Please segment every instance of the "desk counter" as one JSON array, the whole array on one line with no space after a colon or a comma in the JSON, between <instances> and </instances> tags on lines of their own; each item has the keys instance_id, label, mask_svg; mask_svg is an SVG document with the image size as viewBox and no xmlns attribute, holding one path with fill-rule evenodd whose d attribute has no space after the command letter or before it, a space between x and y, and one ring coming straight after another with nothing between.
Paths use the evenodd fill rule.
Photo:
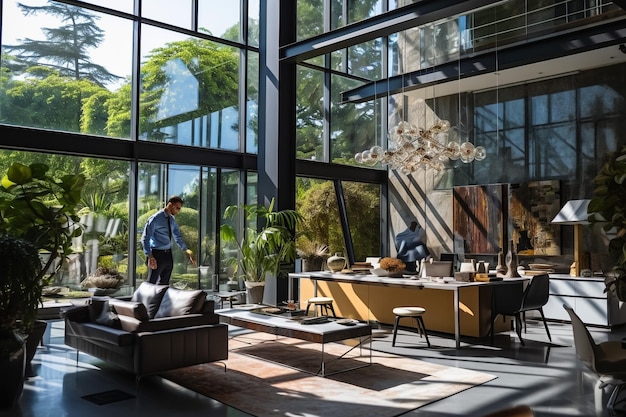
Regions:
<instances>
[{"instance_id":1,"label":"desk counter","mask_svg":"<svg viewBox=\"0 0 626 417\"><path fill-rule=\"evenodd\" d=\"M300 298L301 302L315 295L332 297L335 301L335 310L339 316L361 320L375 320L385 324L393 324L395 318L391 309L400 306L421 306L427 310L424 318L427 330L454 334L458 348L460 335L475 337L483 337L488 335L490 324L492 286L504 282L457 282L445 283L405 278L390 278L371 275L358 275L324 272L290 273L290 279L300 279ZM510 323L502 320L496 320L496 332L510 330ZM529 278L519 278L525 281Z\"/></svg>"}]
</instances>

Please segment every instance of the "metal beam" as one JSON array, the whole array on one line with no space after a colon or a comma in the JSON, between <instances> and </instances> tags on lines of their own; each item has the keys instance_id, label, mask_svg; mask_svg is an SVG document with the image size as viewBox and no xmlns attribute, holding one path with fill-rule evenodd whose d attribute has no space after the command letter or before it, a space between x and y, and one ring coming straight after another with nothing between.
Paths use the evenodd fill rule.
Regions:
<instances>
[{"instance_id":1,"label":"metal beam","mask_svg":"<svg viewBox=\"0 0 626 417\"><path fill-rule=\"evenodd\" d=\"M405 30L437 21L446 18L466 13L495 4L504 2L501 0L423 0L400 8L324 33L306 40L282 47L280 53L280 58L289 62L300 62L345 48Z\"/></svg>"},{"instance_id":2,"label":"metal beam","mask_svg":"<svg viewBox=\"0 0 626 417\"><path fill-rule=\"evenodd\" d=\"M496 50L487 51L463 58L459 61L454 61L433 67L376 81L345 92L341 93L341 101L358 103L370 100L374 98L416 89L454 80L459 78L459 64L461 69L461 79L487 74L499 70L503 70L563 57L623 43L626 36L626 27L624 18L604 24L583 29L573 32L559 34L549 38L540 38ZM569 71L564 67L564 72Z\"/></svg>"}]
</instances>

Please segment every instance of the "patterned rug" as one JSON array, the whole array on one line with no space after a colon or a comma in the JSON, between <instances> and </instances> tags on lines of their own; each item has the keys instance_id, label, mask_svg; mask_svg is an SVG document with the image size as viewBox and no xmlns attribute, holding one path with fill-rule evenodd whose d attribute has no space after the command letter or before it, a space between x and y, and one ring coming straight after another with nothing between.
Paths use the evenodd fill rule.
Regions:
<instances>
[{"instance_id":1,"label":"patterned rug","mask_svg":"<svg viewBox=\"0 0 626 417\"><path fill-rule=\"evenodd\" d=\"M330 416L353 417L393 417L494 379L495 376L465 369L444 366L380 352L372 352L372 365L331 375L323 378L309 373L316 373L320 369L321 345L288 338L275 339L271 336L259 333L252 333L231 340L226 372L223 364L216 363L199 365L161 373L164 378L252 415L260 417L287 416L325 417ZM324 345L325 369L327 374L353 368L369 362L369 349L332 343Z\"/></svg>"}]
</instances>

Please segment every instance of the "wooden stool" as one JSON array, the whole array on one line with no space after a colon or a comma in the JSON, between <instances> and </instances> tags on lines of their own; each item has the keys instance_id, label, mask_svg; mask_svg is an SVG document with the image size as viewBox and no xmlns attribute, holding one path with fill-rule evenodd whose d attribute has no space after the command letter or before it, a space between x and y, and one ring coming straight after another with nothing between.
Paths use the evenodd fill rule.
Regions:
<instances>
[{"instance_id":1,"label":"wooden stool","mask_svg":"<svg viewBox=\"0 0 626 417\"><path fill-rule=\"evenodd\" d=\"M396 347L395 346L396 339L398 327L399 322L400 318L407 317L412 317L416 319L418 331L421 337L422 333L426 338L427 346L430 347L430 344L422 316L426 311L423 307L397 307L392 310L395 316L395 320L393 332L392 346Z\"/></svg>"},{"instance_id":2,"label":"wooden stool","mask_svg":"<svg viewBox=\"0 0 626 417\"><path fill-rule=\"evenodd\" d=\"M328 316L328 311L332 312L332 316L336 318L336 315L333 306L333 298L329 297L312 297L307 300L307 305L305 315L308 315L310 306L314 305L314 314L317 310L315 308L319 306L320 308L320 313L322 313L322 308L324 309L324 313Z\"/></svg>"}]
</instances>

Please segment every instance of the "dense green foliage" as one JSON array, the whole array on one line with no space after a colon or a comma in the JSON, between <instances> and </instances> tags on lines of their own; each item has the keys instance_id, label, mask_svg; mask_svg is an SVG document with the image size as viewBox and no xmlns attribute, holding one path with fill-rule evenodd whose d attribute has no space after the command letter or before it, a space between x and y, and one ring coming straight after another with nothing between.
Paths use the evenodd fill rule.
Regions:
<instances>
[{"instance_id":1,"label":"dense green foliage","mask_svg":"<svg viewBox=\"0 0 626 417\"><path fill-rule=\"evenodd\" d=\"M21 322L21 327L27 331L35 321L36 313L41 301L43 284L39 278L41 267L38 251L32 243L26 240L3 234L0 238L0 286L0 330L10 330L18 327L17 321Z\"/></svg>"},{"instance_id":2,"label":"dense green foliage","mask_svg":"<svg viewBox=\"0 0 626 417\"><path fill-rule=\"evenodd\" d=\"M589 219L591 223L601 224L605 231L616 233L609 242L609 255L615 272L620 280L626 281L626 147L623 147L620 151L610 154L608 159L594 179L594 193L588 207Z\"/></svg>"},{"instance_id":3,"label":"dense green foliage","mask_svg":"<svg viewBox=\"0 0 626 417\"><path fill-rule=\"evenodd\" d=\"M235 243L239 252L235 255L226 262L234 267L234 274L248 281L264 281L267 274L277 276L282 262L294 262L296 255L295 231L301 216L294 210L274 211L274 198L268 207L257 205L243 205L230 206L225 209L224 219L236 220L243 215L248 225L242 233L238 234L235 227L227 223L222 225L220 229L221 239L225 242ZM260 222L261 228L257 229Z\"/></svg>"},{"instance_id":4,"label":"dense green foliage","mask_svg":"<svg viewBox=\"0 0 626 417\"><path fill-rule=\"evenodd\" d=\"M2 179L0 190L0 232L26 239L38 249L49 253L48 259L38 278L42 279L46 272L54 273L54 270L50 271L50 267L56 263L60 264L72 251L72 238L80 236L83 230L79 223L78 211L85 179L83 175L63 175L59 180L48 175L49 167L43 164L32 164L28 166L16 162L9 167L6 175Z\"/></svg>"}]
</instances>

